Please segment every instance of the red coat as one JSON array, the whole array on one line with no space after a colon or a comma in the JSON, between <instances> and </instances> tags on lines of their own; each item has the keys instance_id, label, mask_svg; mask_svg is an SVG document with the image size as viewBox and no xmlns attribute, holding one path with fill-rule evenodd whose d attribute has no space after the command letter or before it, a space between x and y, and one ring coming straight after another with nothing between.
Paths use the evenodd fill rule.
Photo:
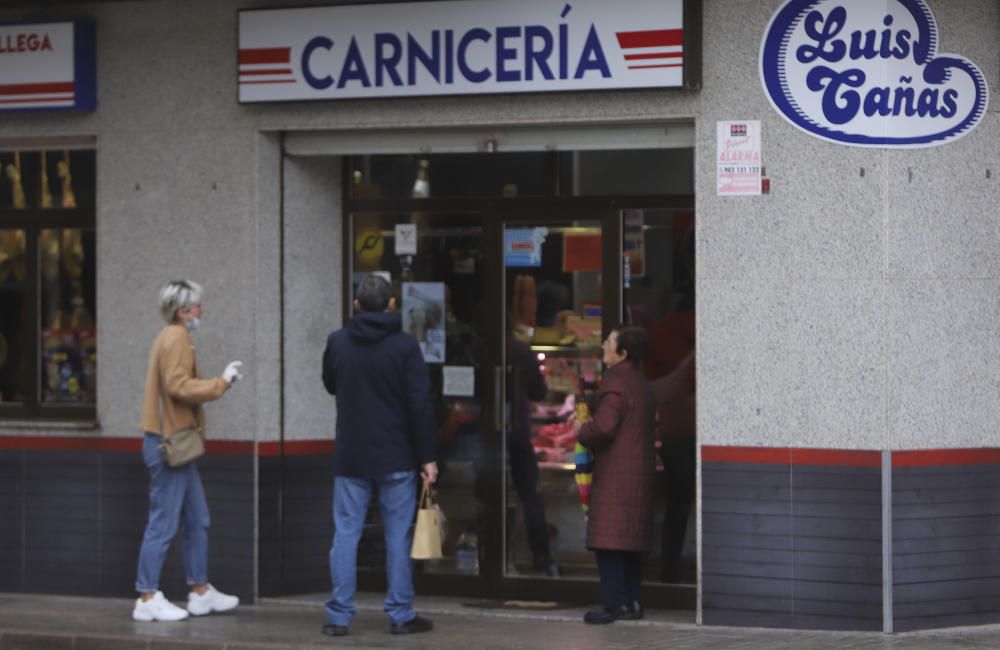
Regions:
<instances>
[{"instance_id":1,"label":"red coat","mask_svg":"<svg viewBox=\"0 0 1000 650\"><path fill-rule=\"evenodd\" d=\"M649 551L653 535L655 462L654 433L655 399L649 384L636 364L624 361L608 370L597 396L592 420L582 426L577 437L595 453L586 544L589 549Z\"/></svg>"}]
</instances>

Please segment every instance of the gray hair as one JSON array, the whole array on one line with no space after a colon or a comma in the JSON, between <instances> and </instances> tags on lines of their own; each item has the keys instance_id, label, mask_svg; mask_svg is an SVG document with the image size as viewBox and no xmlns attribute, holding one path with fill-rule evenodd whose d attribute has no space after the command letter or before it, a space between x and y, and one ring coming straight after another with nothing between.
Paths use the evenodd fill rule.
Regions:
<instances>
[{"instance_id":1,"label":"gray hair","mask_svg":"<svg viewBox=\"0 0 1000 650\"><path fill-rule=\"evenodd\" d=\"M162 288L159 294L160 310L162 317L168 324L176 321L178 309L188 309L195 305L200 303L203 291L201 285L189 280L171 281Z\"/></svg>"},{"instance_id":2,"label":"gray hair","mask_svg":"<svg viewBox=\"0 0 1000 650\"><path fill-rule=\"evenodd\" d=\"M383 312L387 307L391 296L392 288L390 282L380 275L373 273L369 273L360 282L355 296L363 311L368 312Z\"/></svg>"}]
</instances>

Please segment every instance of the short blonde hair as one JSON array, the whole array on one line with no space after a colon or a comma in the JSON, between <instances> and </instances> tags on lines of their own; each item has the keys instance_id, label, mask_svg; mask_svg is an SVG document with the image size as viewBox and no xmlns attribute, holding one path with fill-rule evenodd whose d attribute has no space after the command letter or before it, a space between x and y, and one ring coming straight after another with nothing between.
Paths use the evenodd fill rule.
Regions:
<instances>
[{"instance_id":1,"label":"short blonde hair","mask_svg":"<svg viewBox=\"0 0 1000 650\"><path fill-rule=\"evenodd\" d=\"M200 303L203 291L201 285L189 280L171 281L162 288L159 294L160 302L160 311L163 318L168 324L176 321L178 309L188 309L195 305Z\"/></svg>"}]
</instances>

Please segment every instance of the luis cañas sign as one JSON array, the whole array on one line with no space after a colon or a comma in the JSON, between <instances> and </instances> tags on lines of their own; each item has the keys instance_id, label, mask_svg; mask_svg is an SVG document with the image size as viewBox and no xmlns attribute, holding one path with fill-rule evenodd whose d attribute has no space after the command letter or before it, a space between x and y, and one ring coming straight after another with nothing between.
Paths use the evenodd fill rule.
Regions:
<instances>
[{"instance_id":1,"label":"luis ca\u00f1as sign","mask_svg":"<svg viewBox=\"0 0 1000 650\"><path fill-rule=\"evenodd\" d=\"M864 147L909 148L937 146L967 135L983 119L988 103L988 89L984 76L976 65L960 55L938 53L940 35L935 18L925 0L787 0L773 15L763 40L760 55L760 78L771 104L788 122L814 136L836 143Z\"/></svg>"}]
</instances>

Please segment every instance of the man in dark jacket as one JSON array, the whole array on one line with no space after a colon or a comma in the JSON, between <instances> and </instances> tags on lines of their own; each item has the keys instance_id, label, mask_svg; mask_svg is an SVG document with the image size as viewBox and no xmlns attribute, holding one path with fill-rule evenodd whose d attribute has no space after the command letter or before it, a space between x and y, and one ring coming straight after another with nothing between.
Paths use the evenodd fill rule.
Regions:
<instances>
[{"instance_id":1,"label":"man in dark jacket","mask_svg":"<svg viewBox=\"0 0 1000 650\"><path fill-rule=\"evenodd\" d=\"M371 273L360 282L354 304L356 314L346 327L329 334L323 360L323 383L328 392L336 396L337 413L333 505L335 532L330 558L333 592L326 604L328 623L322 631L330 636L344 636L357 609L354 603L357 549L373 489L377 492L386 545L387 590L384 608L390 619L393 635L431 631L432 621L416 615L413 609L414 593L409 553L411 542L410 527L415 514L418 470L424 481L433 484L437 476L435 440L436 435L429 375L416 338L403 331L389 282Z\"/></svg>"}]
</instances>

